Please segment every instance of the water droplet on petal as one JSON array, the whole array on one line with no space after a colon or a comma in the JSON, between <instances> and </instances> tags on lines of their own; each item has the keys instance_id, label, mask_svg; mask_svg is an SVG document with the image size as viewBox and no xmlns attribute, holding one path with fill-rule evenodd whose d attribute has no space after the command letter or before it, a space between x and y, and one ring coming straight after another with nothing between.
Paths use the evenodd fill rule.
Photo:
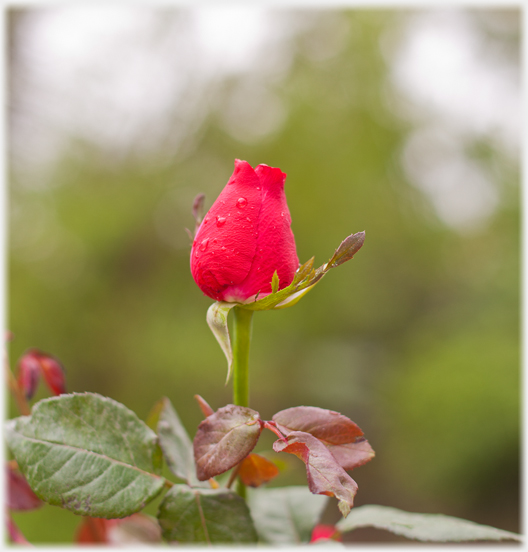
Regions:
<instances>
[{"instance_id":1,"label":"water droplet on petal","mask_svg":"<svg viewBox=\"0 0 528 552\"><path fill-rule=\"evenodd\" d=\"M246 220L249 222L251 222L251 220L248 216Z\"/></svg>"},{"instance_id":2,"label":"water droplet on petal","mask_svg":"<svg viewBox=\"0 0 528 552\"><path fill-rule=\"evenodd\" d=\"M219 227L226 223L226 219L225 217L217 216L216 219L216 225Z\"/></svg>"},{"instance_id":3,"label":"water droplet on petal","mask_svg":"<svg viewBox=\"0 0 528 552\"><path fill-rule=\"evenodd\" d=\"M222 246L221 251L225 251L226 249L226 247L224 246Z\"/></svg>"},{"instance_id":4,"label":"water droplet on petal","mask_svg":"<svg viewBox=\"0 0 528 552\"><path fill-rule=\"evenodd\" d=\"M207 238L203 240L200 245L199 248L200 251L205 251L207 248L209 240L209 238Z\"/></svg>"},{"instance_id":5,"label":"water droplet on petal","mask_svg":"<svg viewBox=\"0 0 528 552\"><path fill-rule=\"evenodd\" d=\"M237 207L241 209L245 208L247 204L247 199L242 197L241 197L237 200L236 205Z\"/></svg>"},{"instance_id":6,"label":"water droplet on petal","mask_svg":"<svg viewBox=\"0 0 528 552\"><path fill-rule=\"evenodd\" d=\"M281 212L281 217L284 217L285 216L284 212Z\"/></svg>"},{"instance_id":7,"label":"water droplet on petal","mask_svg":"<svg viewBox=\"0 0 528 552\"><path fill-rule=\"evenodd\" d=\"M257 190L260 190L260 187L256 187Z\"/></svg>"}]
</instances>

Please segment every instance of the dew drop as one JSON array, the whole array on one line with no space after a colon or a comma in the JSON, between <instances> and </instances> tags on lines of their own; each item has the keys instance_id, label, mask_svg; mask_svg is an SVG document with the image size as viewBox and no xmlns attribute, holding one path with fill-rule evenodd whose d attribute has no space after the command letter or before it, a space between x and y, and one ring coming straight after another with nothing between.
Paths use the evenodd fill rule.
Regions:
<instances>
[{"instance_id":1,"label":"dew drop","mask_svg":"<svg viewBox=\"0 0 528 552\"><path fill-rule=\"evenodd\" d=\"M242 197L241 197L237 200L236 205L237 207L241 209L245 208L247 204L247 199Z\"/></svg>"},{"instance_id":2,"label":"dew drop","mask_svg":"<svg viewBox=\"0 0 528 552\"><path fill-rule=\"evenodd\" d=\"M207 248L209 240L209 238L207 238L203 240L200 245L199 248L200 251L205 251Z\"/></svg>"},{"instance_id":3,"label":"dew drop","mask_svg":"<svg viewBox=\"0 0 528 552\"><path fill-rule=\"evenodd\" d=\"M226 249L226 247L224 246L222 246L221 251L225 251Z\"/></svg>"},{"instance_id":4,"label":"dew drop","mask_svg":"<svg viewBox=\"0 0 528 552\"><path fill-rule=\"evenodd\" d=\"M226 223L226 219L225 217L217 216L216 219L216 225L219 227Z\"/></svg>"},{"instance_id":5,"label":"dew drop","mask_svg":"<svg viewBox=\"0 0 528 552\"><path fill-rule=\"evenodd\" d=\"M284 212L281 212L281 217L284 217L285 216Z\"/></svg>"},{"instance_id":6,"label":"dew drop","mask_svg":"<svg viewBox=\"0 0 528 552\"><path fill-rule=\"evenodd\" d=\"M246 220L249 222L251 222L251 220L248 216Z\"/></svg>"},{"instance_id":7,"label":"dew drop","mask_svg":"<svg viewBox=\"0 0 528 552\"><path fill-rule=\"evenodd\" d=\"M256 187L257 190L260 190L260 187Z\"/></svg>"}]
</instances>

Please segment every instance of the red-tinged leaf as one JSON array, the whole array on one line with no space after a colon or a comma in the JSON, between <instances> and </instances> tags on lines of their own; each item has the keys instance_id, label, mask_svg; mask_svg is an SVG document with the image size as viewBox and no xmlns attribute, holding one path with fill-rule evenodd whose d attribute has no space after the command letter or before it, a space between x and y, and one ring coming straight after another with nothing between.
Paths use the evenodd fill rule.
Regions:
<instances>
[{"instance_id":1,"label":"red-tinged leaf","mask_svg":"<svg viewBox=\"0 0 528 552\"><path fill-rule=\"evenodd\" d=\"M316 407L304 406L294 407L276 413L272 418L280 430L287 435L293 431L300 431L308 433L328 444L337 445L348 443L355 441L357 437L363 436L363 433L359 427L347 417L337 412Z\"/></svg>"},{"instance_id":2,"label":"red-tinged leaf","mask_svg":"<svg viewBox=\"0 0 528 552\"><path fill-rule=\"evenodd\" d=\"M279 469L275 464L264 457L257 454L251 453L241 462L238 475L245 486L258 487L279 475Z\"/></svg>"},{"instance_id":3,"label":"red-tinged leaf","mask_svg":"<svg viewBox=\"0 0 528 552\"><path fill-rule=\"evenodd\" d=\"M334 525L317 524L313 530L311 538L310 543L313 543L322 540L332 540L342 542L342 534L338 531Z\"/></svg>"},{"instance_id":4,"label":"red-tinged leaf","mask_svg":"<svg viewBox=\"0 0 528 552\"><path fill-rule=\"evenodd\" d=\"M121 519L107 519L87 517L83 519L77 530L75 540L76 544L87 544L85 545L97 544L118 545L144 543L157 543L161 542L161 530L157 522L148 515L137 513Z\"/></svg>"},{"instance_id":5,"label":"red-tinged leaf","mask_svg":"<svg viewBox=\"0 0 528 552\"><path fill-rule=\"evenodd\" d=\"M60 362L55 358L44 353L40 353L40 365L43 377L49 389L56 395L60 395L66 393L65 380L65 374L64 369Z\"/></svg>"},{"instance_id":6,"label":"red-tinged leaf","mask_svg":"<svg viewBox=\"0 0 528 552\"><path fill-rule=\"evenodd\" d=\"M347 443L340 445L327 445L330 451L336 459L339 464L346 470L351 470L364 464L371 460L376 454L366 439L360 438L352 443Z\"/></svg>"},{"instance_id":7,"label":"red-tinged leaf","mask_svg":"<svg viewBox=\"0 0 528 552\"><path fill-rule=\"evenodd\" d=\"M34 510L40 507L43 503L35 494L22 474L9 465L6 465L6 471L8 492L7 495L7 505L11 510L20 511Z\"/></svg>"},{"instance_id":8,"label":"red-tinged leaf","mask_svg":"<svg viewBox=\"0 0 528 552\"><path fill-rule=\"evenodd\" d=\"M219 409L200 423L193 444L198 480L203 481L225 472L237 464L251 452L258 440L261 430L260 416L257 412L249 408L232 405L228 405Z\"/></svg>"},{"instance_id":9,"label":"red-tinged leaf","mask_svg":"<svg viewBox=\"0 0 528 552\"><path fill-rule=\"evenodd\" d=\"M346 416L336 412L315 407L300 406L291 408L279 412L272 417L279 429L287 435L294 431L302 431L310 434L322 441L332 453L338 462L344 469L349 470L364 464L373 458L375 453L368 442L364 439L362 430Z\"/></svg>"},{"instance_id":10,"label":"red-tinged leaf","mask_svg":"<svg viewBox=\"0 0 528 552\"><path fill-rule=\"evenodd\" d=\"M21 532L12 519L8 514L6 517L6 523L10 539L14 543L28 546L30 544Z\"/></svg>"},{"instance_id":11,"label":"red-tinged leaf","mask_svg":"<svg viewBox=\"0 0 528 552\"><path fill-rule=\"evenodd\" d=\"M200 395L196 394L194 397L203 413L206 418L211 415L214 414L214 411L206 401Z\"/></svg>"},{"instance_id":12,"label":"red-tinged leaf","mask_svg":"<svg viewBox=\"0 0 528 552\"><path fill-rule=\"evenodd\" d=\"M108 527L118 521L115 519L110 520L99 518L85 517L78 527L76 532L75 541L78 544L97 544L108 543L107 537Z\"/></svg>"},{"instance_id":13,"label":"red-tinged leaf","mask_svg":"<svg viewBox=\"0 0 528 552\"><path fill-rule=\"evenodd\" d=\"M277 452L287 452L300 458L306 465L308 484L310 491L315 494L323 494L329 496L335 496L339 502L339 508L343 516L346 517L353 505L353 500L357 490L357 484L338 463L325 445L311 434L298 431L289 434L286 442L277 439L273 445L273 449Z\"/></svg>"},{"instance_id":14,"label":"red-tinged leaf","mask_svg":"<svg viewBox=\"0 0 528 552\"><path fill-rule=\"evenodd\" d=\"M21 390L24 394L27 400L31 399L35 393L39 382L40 374L40 365L37 357L30 351L27 351L19 360L18 365L18 384Z\"/></svg>"}]
</instances>

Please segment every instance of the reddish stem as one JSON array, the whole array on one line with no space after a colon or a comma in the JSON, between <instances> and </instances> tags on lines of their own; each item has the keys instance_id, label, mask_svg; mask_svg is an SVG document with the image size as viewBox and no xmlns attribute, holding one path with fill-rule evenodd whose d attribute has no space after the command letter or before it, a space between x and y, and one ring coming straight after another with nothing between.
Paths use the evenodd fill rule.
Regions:
<instances>
[{"instance_id":1,"label":"reddish stem","mask_svg":"<svg viewBox=\"0 0 528 552\"><path fill-rule=\"evenodd\" d=\"M263 426L273 432L281 440L285 442L287 442L287 440L277 427L274 421L266 421L264 423L263 421Z\"/></svg>"},{"instance_id":2,"label":"reddish stem","mask_svg":"<svg viewBox=\"0 0 528 552\"><path fill-rule=\"evenodd\" d=\"M16 525L9 514L10 513L6 513L6 522L9 535L10 538L13 543L26 545L27 546L32 546L27 540Z\"/></svg>"}]
</instances>

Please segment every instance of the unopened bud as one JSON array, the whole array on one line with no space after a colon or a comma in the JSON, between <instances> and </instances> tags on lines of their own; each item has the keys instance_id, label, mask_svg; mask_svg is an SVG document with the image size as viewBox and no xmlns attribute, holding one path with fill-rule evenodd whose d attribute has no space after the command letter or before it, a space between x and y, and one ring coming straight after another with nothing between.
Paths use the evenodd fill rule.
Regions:
<instances>
[{"instance_id":1,"label":"unopened bud","mask_svg":"<svg viewBox=\"0 0 528 552\"><path fill-rule=\"evenodd\" d=\"M39 374L42 375L46 384L53 394L58 395L65 393L65 371L59 360L52 356L37 349L30 349L23 355L19 361L19 373L18 377L19 385L29 400L34 394L39 380Z\"/></svg>"},{"instance_id":2,"label":"unopened bud","mask_svg":"<svg viewBox=\"0 0 528 552\"><path fill-rule=\"evenodd\" d=\"M39 382L40 374L40 367L38 359L31 349L21 357L18 364L18 384L20 389L21 389L27 400L29 400L34 396Z\"/></svg>"},{"instance_id":3,"label":"unopened bud","mask_svg":"<svg viewBox=\"0 0 528 552\"><path fill-rule=\"evenodd\" d=\"M49 389L57 396L66 392L65 383L65 372L61 363L55 358L42 352L40 355L40 365L43 377Z\"/></svg>"}]
</instances>

